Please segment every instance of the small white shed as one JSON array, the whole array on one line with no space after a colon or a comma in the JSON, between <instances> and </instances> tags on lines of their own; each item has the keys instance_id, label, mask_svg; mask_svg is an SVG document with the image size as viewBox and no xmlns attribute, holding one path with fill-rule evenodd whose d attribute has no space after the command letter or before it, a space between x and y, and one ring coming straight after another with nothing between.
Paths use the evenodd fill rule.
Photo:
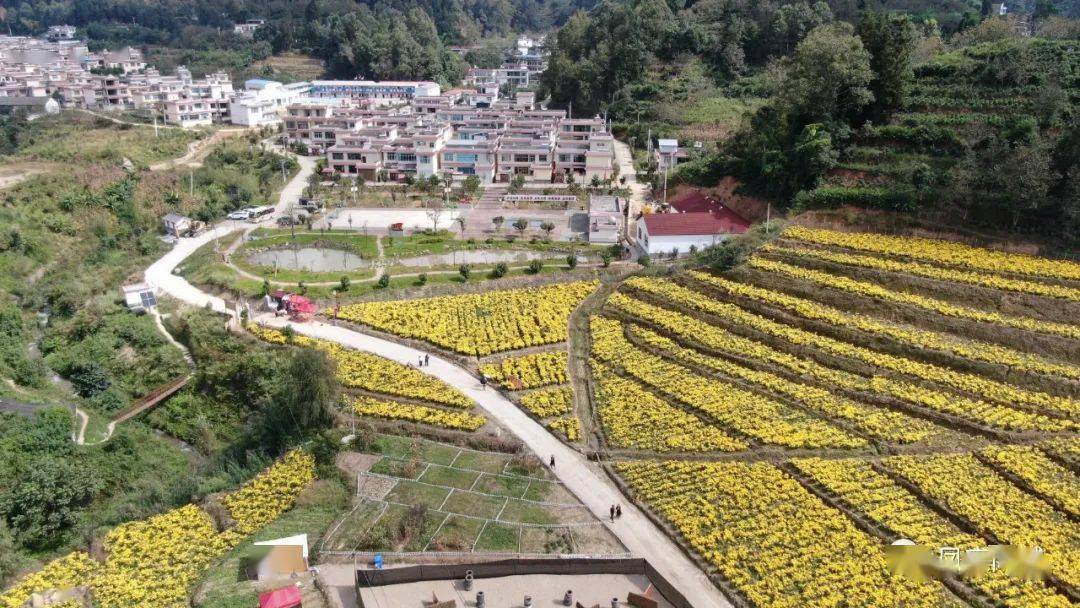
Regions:
<instances>
[{"instance_id":1,"label":"small white shed","mask_svg":"<svg viewBox=\"0 0 1080 608\"><path fill-rule=\"evenodd\" d=\"M121 286L120 292L126 306L129 310L137 312L143 312L157 305L156 296L154 290L146 283L141 282L133 284Z\"/></svg>"},{"instance_id":2,"label":"small white shed","mask_svg":"<svg viewBox=\"0 0 1080 608\"><path fill-rule=\"evenodd\" d=\"M169 213L164 216L163 221L165 232L170 235L175 237L179 237L185 233L191 228L192 220L185 216L175 213Z\"/></svg>"}]
</instances>

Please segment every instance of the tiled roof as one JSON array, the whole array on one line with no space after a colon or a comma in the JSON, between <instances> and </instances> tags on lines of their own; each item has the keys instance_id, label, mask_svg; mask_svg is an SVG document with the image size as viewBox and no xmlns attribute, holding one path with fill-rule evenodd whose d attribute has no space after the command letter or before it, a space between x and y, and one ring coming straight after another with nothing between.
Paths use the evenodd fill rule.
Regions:
<instances>
[{"instance_id":1,"label":"tiled roof","mask_svg":"<svg viewBox=\"0 0 1080 608\"><path fill-rule=\"evenodd\" d=\"M749 228L749 222L726 207L716 211L704 211L681 213L665 213L644 215L642 219L650 236L688 236L722 234L742 234Z\"/></svg>"}]
</instances>

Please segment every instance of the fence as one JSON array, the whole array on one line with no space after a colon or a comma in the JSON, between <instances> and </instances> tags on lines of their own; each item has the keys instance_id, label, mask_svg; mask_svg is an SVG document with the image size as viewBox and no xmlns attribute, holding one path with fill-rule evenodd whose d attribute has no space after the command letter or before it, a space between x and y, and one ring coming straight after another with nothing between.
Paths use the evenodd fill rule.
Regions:
<instances>
[{"instance_id":1,"label":"fence","mask_svg":"<svg viewBox=\"0 0 1080 608\"><path fill-rule=\"evenodd\" d=\"M617 574L630 575L642 575L648 578L659 593L675 608L693 608L686 597L657 572L646 560L638 558L592 558L571 557L567 558L542 558L538 559L518 558L489 562L441 565L421 565L379 570L356 570L356 581L359 602L360 589L422 581L447 580L463 580L467 571L472 571L474 579L536 574L561 575Z\"/></svg>"}]
</instances>

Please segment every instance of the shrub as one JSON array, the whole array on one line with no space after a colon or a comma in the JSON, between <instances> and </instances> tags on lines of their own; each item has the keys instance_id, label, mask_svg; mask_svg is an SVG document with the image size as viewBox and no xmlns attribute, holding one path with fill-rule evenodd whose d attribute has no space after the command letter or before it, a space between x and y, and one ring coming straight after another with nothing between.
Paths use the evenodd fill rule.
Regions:
<instances>
[{"instance_id":1,"label":"shrub","mask_svg":"<svg viewBox=\"0 0 1080 608\"><path fill-rule=\"evenodd\" d=\"M648 253L643 253L638 259L638 263L643 267L649 267L651 264L651 259Z\"/></svg>"},{"instance_id":2,"label":"shrub","mask_svg":"<svg viewBox=\"0 0 1080 608\"><path fill-rule=\"evenodd\" d=\"M601 253L601 262L603 267L609 267L612 260L612 257L610 253L606 251Z\"/></svg>"},{"instance_id":3,"label":"shrub","mask_svg":"<svg viewBox=\"0 0 1080 608\"><path fill-rule=\"evenodd\" d=\"M792 212L796 213L810 209L831 209L846 205L851 205L876 209L911 211L915 209L916 197L913 191L909 189L866 188L855 187L825 186L810 190L801 191L794 198Z\"/></svg>"},{"instance_id":4,"label":"shrub","mask_svg":"<svg viewBox=\"0 0 1080 608\"><path fill-rule=\"evenodd\" d=\"M385 288L389 286L390 282L390 275L384 272L377 281L377 287L381 288Z\"/></svg>"},{"instance_id":5,"label":"shrub","mask_svg":"<svg viewBox=\"0 0 1080 608\"><path fill-rule=\"evenodd\" d=\"M500 278L506 275L508 271L508 267L506 263L500 262L495 265L491 272L491 276L494 278Z\"/></svg>"},{"instance_id":6,"label":"shrub","mask_svg":"<svg viewBox=\"0 0 1080 608\"><path fill-rule=\"evenodd\" d=\"M542 261L533 259L528 265L528 271L532 274L537 274L541 272L543 266Z\"/></svg>"},{"instance_id":7,"label":"shrub","mask_svg":"<svg viewBox=\"0 0 1080 608\"><path fill-rule=\"evenodd\" d=\"M417 278L417 281L418 285L422 286L426 284L428 280L428 277L426 273L420 273Z\"/></svg>"},{"instance_id":8,"label":"shrub","mask_svg":"<svg viewBox=\"0 0 1080 608\"><path fill-rule=\"evenodd\" d=\"M574 269L578 262L577 256L574 254L569 254L566 258L566 262L569 269Z\"/></svg>"},{"instance_id":9,"label":"shrub","mask_svg":"<svg viewBox=\"0 0 1080 608\"><path fill-rule=\"evenodd\" d=\"M471 267L466 264L462 264L459 268L459 274L463 279L468 280L471 275Z\"/></svg>"},{"instance_id":10,"label":"shrub","mask_svg":"<svg viewBox=\"0 0 1080 608\"><path fill-rule=\"evenodd\" d=\"M339 289L340 292L347 292L350 288L351 281L348 276L344 276L340 278Z\"/></svg>"}]
</instances>

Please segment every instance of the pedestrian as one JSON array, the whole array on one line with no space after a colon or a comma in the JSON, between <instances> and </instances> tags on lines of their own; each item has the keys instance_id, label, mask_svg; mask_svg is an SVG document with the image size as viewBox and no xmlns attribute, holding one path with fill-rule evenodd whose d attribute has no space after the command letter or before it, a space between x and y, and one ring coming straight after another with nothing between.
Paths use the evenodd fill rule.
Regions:
<instances>
[{"instance_id":1,"label":"pedestrian","mask_svg":"<svg viewBox=\"0 0 1080 608\"><path fill-rule=\"evenodd\" d=\"M487 379L485 375L481 373L480 378L481 390L486 390Z\"/></svg>"},{"instance_id":2,"label":"pedestrian","mask_svg":"<svg viewBox=\"0 0 1080 608\"><path fill-rule=\"evenodd\" d=\"M418 360L418 367L423 367L424 365L424 361L422 357L419 357Z\"/></svg>"},{"instance_id":3,"label":"pedestrian","mask_svg":"<svg viewBox=\"0 0 1080 608\"><path fill-rule=\"evenodd\" d=\"M615 518L616 508L613 504L609 509L610 515L610 522L614 522Z\"/></svg>"},{"instance_id":4,"label":"pedestrian","mask_svg":"<svg viewBox=\"0 0 1080 608\"><path fill-rule=\"evenodd\" d=\"M550 468L554 469L555 467L555 459L554 455L551 455L550 458L550 463L549 461Z\"/></svg>"},{"instance_id":5,"label":"pedestrian","mask_svg":"<svg viewBox=\"0 0 1080 608\"><path fill-rule=\"evenodd\" d=\"M429 366L430 359L429 354L425 354L424 357L424 364L425 366Z\"/></svg>"},{"instance_id":6,"label":"pedestrian","mask_svg":"<svg viewBox=\"0 0 1080 608\"><path fill-rule=\"evenodd\" d=\"M615 508L615 515L617 519L622 517L621 516L622 513L621 508L621 504L617 504Z\"/></svg>"}]
</instances>

